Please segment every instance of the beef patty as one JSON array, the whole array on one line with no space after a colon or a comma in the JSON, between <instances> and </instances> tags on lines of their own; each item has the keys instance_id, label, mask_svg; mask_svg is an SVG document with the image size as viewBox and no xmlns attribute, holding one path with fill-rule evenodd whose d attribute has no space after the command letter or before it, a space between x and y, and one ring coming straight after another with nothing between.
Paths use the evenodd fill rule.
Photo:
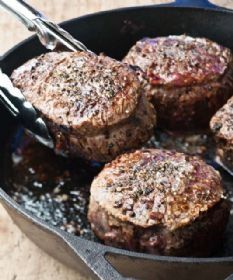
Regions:
<instances>
[{"instance_id":1,"label":"beef patty","mask_svg":"<svg viewBox=\"0 0 233 280\"><path fill-rule=\"evenodd\" d=\"M100 161L109 161L122 152L132 148L137 148L151 136L156 119L153 107L147 100L144 94L136 73L127 65L105 56L98 56L93 54L81 52L63 52L59 53L51 52L40 56L31 60L13 72L12 76L12 80L15 86L21 89L27 100L31 102L46 122L48 126L55 143L55 148L57 152L65 154L69 156L80 156L88 159Z\"/></svg>"},{"instance_id":2,"label":"beef patty","mask_svg":"<svg viewBox=\"0 0 233 280\"><path fill-rule=\"evenodd\" d=\"M138 66L143 70L143 76L140 72L141 81L148 96L153 102L158 114L158 126L175 130L187 128L195 129L208 127L209 121L213 114L232 96L233 90L233 62L232 55L230 50L204 38L194 38L183 35L181 36L173 36L153 38L146 38L139 41L132 47L124 59L124 62Z\"/></svg>"},{"instance_id":3,"label":"beef patty","mask_svg":"<svg viewBox=\"0 0 233 280\"><path fill-rule=\"evenodd\" d=\"M94 180L91 187L91 194L89 207L88 218L95 233L105 244L132 250L165 255L190 256L207 256L219 245L229 216L229 206L222 198L223 190L219 173L199 158L171 151L154 149L148 149L125 154L118 157L106 166Z\"/></svg>"},{"instance_id":4,"label":"beef patty","mask_svg":"<svg viewBox=\"0 0 233 280\"><path fill-rule=\"evenodd\" d=\"M233 97L228 100L228 101L212 118L210 123L210 127L214 135L216 142L216 153L220 160L224 165L226 167L232 172L233 172Z\"/></svg>"}]
</instances>

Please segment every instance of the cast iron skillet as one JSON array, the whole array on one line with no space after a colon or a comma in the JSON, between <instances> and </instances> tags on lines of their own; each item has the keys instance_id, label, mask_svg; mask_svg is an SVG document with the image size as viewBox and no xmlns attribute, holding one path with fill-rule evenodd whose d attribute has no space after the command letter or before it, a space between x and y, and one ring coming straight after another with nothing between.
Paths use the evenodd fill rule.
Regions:
<instances>
[{"instance_id":1,"label":"cast iron skillet","mask_svg":"<svg viewBox=\"0 0 233 280\"><path fill-rule=\"evenodd\" d=\"M0 183L3 188L0 191L0 200L14 221L26 235L40 247L62 262L90 277L96 279L115 280L127 277L141 279L180 279L224 279L233 273L233 257L209 258L191 258L163 257L131 252L106 246L74 236L54 227L32 215L10 198L3 190L5 185L4 180L3 156L0 157ZM65 22L61 25L77 38L85 43L89 48L97 53L102 52L117 59L121 59L132 45L139 39L146 36L157 36L188 33L192 36L201 36L209 38L233 49L233 11L217 7L206 0L177 0L176 3L162 5L127 8L93 14ZM9 74L17 67L27 60L45 51L36 38L32 37L13 48L1 58L0 65L3 71ZM1 107L0 114L1 125L0 130L0 154L4 154L9 132L17 123L13 120L5 109Z\"/></svg>"}]
</instances>

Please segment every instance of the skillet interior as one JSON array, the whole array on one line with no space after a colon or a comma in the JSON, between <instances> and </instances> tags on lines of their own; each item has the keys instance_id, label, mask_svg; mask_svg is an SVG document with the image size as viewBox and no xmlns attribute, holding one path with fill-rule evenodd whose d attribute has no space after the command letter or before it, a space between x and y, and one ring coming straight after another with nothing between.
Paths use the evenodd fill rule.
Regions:
<instances>
[{"instance_id":1,"label":"skillet interior","mask_svg":"<svg viewBox=\"0 0 233 280\"><path fill-rule=\"evenodd\" d=\"M200 9L153 7L140 7L136 8L123 9L84 17L66 22L63 26L76 37L82 41L97 53L102 51L109 55L118 59L122 58L133 43L139 39L146 36L159 36L171 34L181 34L186 33L192 36L202 36L207 37L233 49L233 28L233 12L212 11ZM33 38L22 43L6 54L3 58L1 65L3 71L9 74L17 67L27 60L45 51L38 42L37 39ZM0 111L0 118L6 120L1 128L0 142L2 149L4 144L6 128L12 125L12 122L8 123L8 116L4 110ZM231 260L232 258L219 258L216 260L221 261ZM3 177L1 177L1 183L3 184ZM1 158L1 165L3 164Z\"/></svg>"},{"instance_id":2,"label":"skillet interior","mask_svg":"<svg viewBox=\"0 0 233 280\"><path fill-rule=\"evenodd\" d=\"M15 201L21 205L32 214L54 226L58 227L68 232L96 242L100 242L93 233L87 220L87 214L89 199L89 192L91 183L94 178L103 168L103 164L87 161L80 159L70 159L55 155L53 151L41 145L24 132L23 128L20 126L9 140L10 145L6 146L4 181L5 179L5 190ZM143 146L145 147L174 149L182 152L186 152L204 157L206 161L220 172L223 179L223 183L226 190L225 195L230 203L233 204L233 196L232 177L213 161L214 155L213 150L214 142L210 134L202 132L198 133L194 132L183 136L155 130L155 136ZM231 213L224 239L222 246L211 256L213 257L226 257L233 256L233 213Z\"/></svg>"}]
</instances>

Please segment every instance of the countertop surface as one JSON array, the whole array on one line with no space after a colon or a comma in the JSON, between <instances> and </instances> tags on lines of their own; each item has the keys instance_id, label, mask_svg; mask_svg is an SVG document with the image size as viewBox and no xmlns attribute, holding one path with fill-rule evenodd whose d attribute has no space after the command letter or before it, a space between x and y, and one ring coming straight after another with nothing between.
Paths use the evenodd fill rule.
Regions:
<instances>
[{"instance_id":1,"label":"countertop surface","mask_svg":"<svg viewBox=\"0 0 233 280\"><path fill-rule=\"evenodd\" d=\"M0 208L0 280L72 280L83 279L78 273L66 267L49 256L37 247L26 237L20 231L13 223L1 205ZM89 13L98 11L111 9L119 7L141 5L172 2L168 0L111 0L51 0L28 0L28 2L35 6L50 18L57 22ZM0 10L0 55L12 46L30 35L20 23L9 15ZM233 0L212 0L213 3L233 9Z\"/></svg>"}]
</instances>

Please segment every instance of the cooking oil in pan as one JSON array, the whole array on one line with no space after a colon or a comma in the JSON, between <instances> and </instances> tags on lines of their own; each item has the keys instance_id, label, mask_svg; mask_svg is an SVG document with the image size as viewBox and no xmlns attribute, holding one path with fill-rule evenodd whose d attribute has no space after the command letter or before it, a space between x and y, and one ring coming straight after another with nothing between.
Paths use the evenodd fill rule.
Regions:
<instances>
[{"instance_id":1,"label":"cooking oil in pan","mask_svg":"<svg viewBox=\"0 0 233 280\"><path fill-rule=\"evenodd\" d=\"M66 231L88 239L98 241L95 237L91 230L87 220L87 214L90 186L93 179L100 171L104 165L94 162L90 162L78 159L70 159L61 157L54 154L53 151L36 142L28 136L24 134L23 130L19 129L13 138L10 149L6 179L7 183L7 191L10 196L34 215ZM233 203L233 178L211 159L213 158L214 143L210 135L206 132L185 134L185 135L168 132L157 131L144 147L172 149L203 157L209 163L219 170L223 178L224 185L226 190L226 196L231 203ZM232 210L222 247L216 252L215 256L233 256L233 210Z\"/></svg>"}]
</instances>

